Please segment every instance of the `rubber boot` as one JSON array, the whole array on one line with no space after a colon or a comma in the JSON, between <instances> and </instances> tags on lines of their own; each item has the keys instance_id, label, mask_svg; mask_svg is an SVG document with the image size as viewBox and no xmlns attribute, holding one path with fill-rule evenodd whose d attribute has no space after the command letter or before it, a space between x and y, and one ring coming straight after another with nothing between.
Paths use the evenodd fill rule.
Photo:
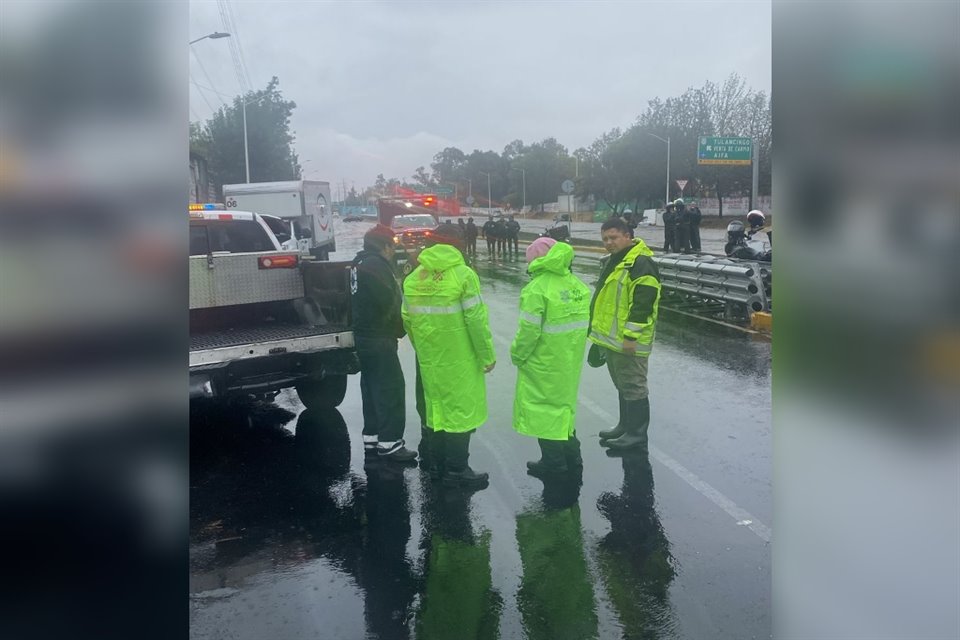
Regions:
<instances>
[{"instance_id":1,"label":"rubber boot","mask_svg":"<svg viewBox=\"0 0 960 640\"><path fill-rule=\"evenodd\" d=\"M451 487L459 487L479 490L487 487L489 478L488 473L479 473L472 470L468 464L469 456L469 447L470 437L472 432L460 433L444 432L443 437L445 449L445 470L443 474L443 485Z\"/></svg>"},{"instance_id":2,"label":"rubber boot","mask_svg":"<svg viewBox=\"0 0 960 640\"><path fill-rule=\"evenodd\" d=\"M564 444L564 451L567 465L571 470L582 469L583 465L580 442L575 432L570 437Z\"/></svg>"},{"instance_id":3,"label":"rubber boot","mask_svg":"<svg viewBox=\"0 0 960 640\"><path fill-rule=\"evenodd\" d=\"M538 439L541 451L541 459L537 461L532 461L527 463L528 474L538 477L567 473L569 469L567 465L565 453L566 449L566 441Z\"/></svg>"},{"instance_id":4,"label":"rubber boot","mask_svg":"<svg viewBox=\"0 0 960 640\"><path fill-rule=\"evenodd\" d=\"M621 437L626 431L624 426L625 406L626 402L622 396L619 396L619 422L614 428L607 430L600 431L599 436L601 440L607 440Z\"/></svg>"},{"instance_id":5,"label":"rubber boot","mask_svg":"<svg viewBox=\"0 0 960 640\"><path fill-rule=\"evenodd\" d=\"M636 401L629 401L627 406L628 412L627 433L616 439L606 441L606 445L613 451L618 451L641 448L645 449L648 444L647 432L649 427L650 413L649 398Z\"/></svg>"}]
</instances>

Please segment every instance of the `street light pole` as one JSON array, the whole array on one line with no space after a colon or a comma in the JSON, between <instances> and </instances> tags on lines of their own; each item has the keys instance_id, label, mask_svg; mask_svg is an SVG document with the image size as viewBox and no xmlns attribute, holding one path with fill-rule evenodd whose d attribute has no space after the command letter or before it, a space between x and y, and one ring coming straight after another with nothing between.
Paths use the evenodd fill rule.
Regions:
<instances>
[{"instance_id":1,"label":"street light pole","mask_svg":"<svg viewBox=\"0 0 960 640\"><path fill-rule=\"evenodd\" d=\"M525 169L521 167L516 167L515 170L521 171L522 177L522 214L525 219L526 200L525 185Z\"/></svg>"},{"instance_id":2,"label":"street light pole","mask_svg":"<svg viewBox=\"0 0 960 640\"><path fill-rule=\"evenodd\" d=\"M246 107L248 102L244 101L242 104L243 130L244 138L244 147L245 169L246 183L250 184L250 170L249 161L248 138L247 118ZM231 33L221 32L214 32L188 42L190 46L204 39L219 39L231 37ZM259 100L266 96L262 96Z\"/></svg>"},{"instance_id":3,"label":"street light pole","mask_svg":"<svg viewBox=\"0 0 960 640\"><path fill-rule=\"evenodd\" d=\"M666 179L665 202L665 208L669 201L670 175L670 140L669 136L665 139L652 133L646 132L647 134L664 142L667 144L667 156Z\"/></svg>"},{"instance_id":4,"label":"street light pole","mask_svg":"<svg viewBox=\"0 0 960 640\"><path fill-rule=\"evenodd\" d=\"M488 184L488 217L492 217L492 206L491 187L491 183L490 179L491 177L490 173L482 172L481 170L480 174L486 175Z\"/></svg>"},{"instance_id":5,"label":"street light pole","mask_svg":"<svg viewBox=\"0 0 960 640\"><path fill-rule=\"evenodd\" d=\"M526 203L525 180L525 169L521 168L522 176L522 186L523 202L522 207L523 205L524 211L526 208ZM524 215L525 218L525 211Z\"/></svg>"},{"instance_id":6,"label":"street light pole","mask_svg":"<svg viewBox=\"0 0 960 640\"><path fill-rule=\"evenodd\" d=\"M248 139L247 117L246 110L246 102L242 102L243 123L244 145L245 166L246 184L250 184L250 169L249 162Z\"/></svg>"}]
</instances>

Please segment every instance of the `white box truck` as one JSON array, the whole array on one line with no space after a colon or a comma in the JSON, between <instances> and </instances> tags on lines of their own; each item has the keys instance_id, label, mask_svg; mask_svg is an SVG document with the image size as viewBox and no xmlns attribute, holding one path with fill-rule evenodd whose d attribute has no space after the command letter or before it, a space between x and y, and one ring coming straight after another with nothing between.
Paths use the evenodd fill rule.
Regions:
<instances>
[{"instance_id":1,"label":"white box truck","mask_svg":"<svg viewBox=\"0 0 960 640\"><path fill-rule=\"evenodd\" d=\"M223 190L225 209L252 212L279 217L291 226L292 247L321 259L327 259L329 253L335 251L336 247L331 206L330 184L325 181L295 180L287 181L224 185Z\"/></svg>"}]
</instances>

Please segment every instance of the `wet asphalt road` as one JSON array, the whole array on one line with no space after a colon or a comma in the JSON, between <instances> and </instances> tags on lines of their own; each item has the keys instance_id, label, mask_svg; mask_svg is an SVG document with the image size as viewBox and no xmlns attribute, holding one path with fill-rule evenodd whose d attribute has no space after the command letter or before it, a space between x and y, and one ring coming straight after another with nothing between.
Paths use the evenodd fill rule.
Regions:
<instances>
[{"instance_id":1,"label":"wet asphalt road","mask_svg":"<svg viewBox=\"0 0 960 640\"><path fill-rule=\"evenodd\" d=\"M195 408L191 428L191 621L193 638L423 638L766 638L771 636L770 565L771 483L770 344L736 332L667 313L662 317L650 364L651 454L610 458L597 443L597 432L615 423L616 395L605 369L583 368L578 424L585 465L582 482L543 482L526 474L525 462L539 456L536 441L513 433L511 419L515 373L507 355L518 317L517 298L526 277L522 261L487 260L481 248L478 266L498 356L498 367L487 377L490 421L473 436L470 465L491 474L490 488L473 494L441 489L419 471L378 464L365 468L360 435L362 420L358 377L352 377L340 411L306 412L292 391L281 393L275 405L238 409ZM413 448L419 441L419 424L413 401L413 353L408 341L401 341L400 355L408 382L407 441ZM339 259L352 257L366 223L338 228ZM574 271L591 285L598 269L595 258L577 258Z\"/></svg>"}]
</instances>

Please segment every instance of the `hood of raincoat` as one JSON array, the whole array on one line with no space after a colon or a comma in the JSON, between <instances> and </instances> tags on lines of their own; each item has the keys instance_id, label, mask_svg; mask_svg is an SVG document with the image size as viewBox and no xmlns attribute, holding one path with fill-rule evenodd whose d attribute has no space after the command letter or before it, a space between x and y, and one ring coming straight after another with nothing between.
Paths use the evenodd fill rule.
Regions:
<instances>
[{"instance_id":1,"label":"hood of raincoat","mask_svg":"<svg viewBox=\"0 0 960 640\"><path fill-rule=\"evenodd\" d=\"M464 265L465 263L462 253L455 247L447 244L437 244L422 251L419 256L419 263L431 271L444 271L458 265Z\"/></svg>"},{"instance_id":2,"label":"hood of raincoat","mask_svg":"<svg viewBox=\"0 0 960 640\"><path fill-rule=\"evenodd\" d=\"M540 273L547 272L562 274L569 272L574 255L574 251L570 245L564 242L558 242L550 248L547 254L532 261L528 267L528 271L533 277Z\"/></svg>"}]
</instances>

